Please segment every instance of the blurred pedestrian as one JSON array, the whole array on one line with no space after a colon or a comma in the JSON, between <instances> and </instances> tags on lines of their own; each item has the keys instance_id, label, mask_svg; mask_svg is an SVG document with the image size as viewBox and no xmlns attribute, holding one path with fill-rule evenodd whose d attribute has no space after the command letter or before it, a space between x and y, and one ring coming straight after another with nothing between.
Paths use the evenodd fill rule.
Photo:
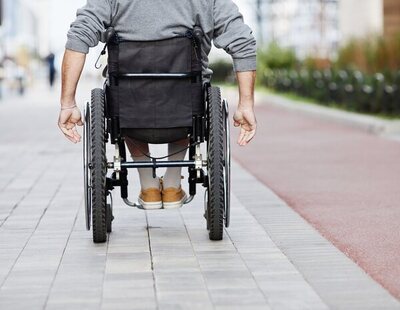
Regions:
<instances>
[{"instance_id":1,"label":"blurred pedestrian","mask_svg":"<svg viewBox=\"0 0 400 310\"><path fill-rule=\"evenodd\" d=\"M50 87L53 87L55 80L56 74L55 61L55 57L54 53L51 52L46 58L45 60L46 60L48 67L49 72L48 70L49 76L48 74L49 81L48 79Z\"/></svg>"},{"instance_id":2,"label":"blurred pedestrian","mask_svg":"<svg viewBox=\"0 0 400 310\"><path fill-rule=\"evenodd\" d=\"M3 95L3 83L5 76L5 72L3 64L3 62L0 62L0 100L2 99Z\"/></svg>"},{"instance_id":3,"label":"blurred pedestrian","mask_svg":"<svg viewBox=\"0 0 400 310\"><path fill-rule=\"evenodd\" d=\"M20 96L22 96L25 94L26 78L26 72L24 68L24 67L18 65L14 73L15 73L15 78L17 91Z\"/></svg>"}]
</instances>

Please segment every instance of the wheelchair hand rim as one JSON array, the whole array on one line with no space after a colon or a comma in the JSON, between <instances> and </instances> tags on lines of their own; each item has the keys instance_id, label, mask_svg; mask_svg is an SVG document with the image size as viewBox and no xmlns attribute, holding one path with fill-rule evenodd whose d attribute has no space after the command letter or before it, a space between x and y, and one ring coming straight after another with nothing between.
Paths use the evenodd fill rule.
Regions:
<instances>
[{"instance_id":1,"label":"wheelchair hand rim","mask_svg":"<svg viewBox=\"0 0 400 310\"><path fill-rule=\"evenodd\" d=\"M228 228L230 224L230 201L231 179L230 171L231 169L231 161L230 138L230 133L229 112L228 102L225 98L223 101L223 108L225 116L225 123L224 150L225 156L223 173L224 185L224 203L225 213L224 211L225 219L225 227Z\"/></svg>"}]
</instances>

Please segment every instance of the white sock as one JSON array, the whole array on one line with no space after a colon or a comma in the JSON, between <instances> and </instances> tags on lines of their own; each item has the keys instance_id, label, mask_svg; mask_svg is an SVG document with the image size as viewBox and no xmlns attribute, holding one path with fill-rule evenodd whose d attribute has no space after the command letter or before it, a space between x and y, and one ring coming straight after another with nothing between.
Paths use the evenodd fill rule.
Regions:
<instances>
[{"instance_id":1,"label":"white sock","mask_svg":"<svg viewBox=\"0 0 400 310\"><path fill-rule=\"evenodd\" d=\"M142 190L145 190L149 188L159 188L159 181L158 177L154 178L153 177L153 173L152 168L138 168L139 177ZM150 161L150 159L143 155L137 157L132 156L133 160L136 161Z\"/></svg>"},{"instance_id":2,"label":"white sock","mask_svg":"<svg viewBox=\"0 0 400 310\"><path fill-rule=\"evenodd\" d=\"M182 167L168 167L165 174L163 178L163 186L164 188L168 188L172 187L175 188L179 188L181 184L181 177ZM168 143L168 154L176 153L177 152L185 148L186 147L185 146L172 143ZM168 160L171 161L181 161L185 158L187 150L185 149L185 150L169 157Z\"/></svg>"}]
</instances>

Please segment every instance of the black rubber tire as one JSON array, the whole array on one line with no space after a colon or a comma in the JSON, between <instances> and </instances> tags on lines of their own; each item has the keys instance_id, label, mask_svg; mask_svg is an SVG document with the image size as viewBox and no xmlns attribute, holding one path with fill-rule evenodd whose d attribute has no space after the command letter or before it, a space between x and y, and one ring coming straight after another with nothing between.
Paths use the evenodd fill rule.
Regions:
<instances>
[{"instance_id":1,"label":"black rubber tire","mask_svg":"<svg viewBox=\"0 0 400 310\"><path fill-rule=\"evenodd\" d=\"M208 150L208 191L207 214L207 225L209 232L209 236L210 240L218 241L223 239L224 219L224 180L223 176L224 162L224 142L223 138L224 132L224 123L222 106L221 101L221 93L219 87L210 87L207 93L208 99L208 142L207 146Z\"/></svg>"},{"instance_id":2,"label":"black rubber tire","mask_svg":"<svg viewBox=\"0 0 400 310\"><path fill-rule=\"evenodd\" d=\"M83 129L83 158L84 180L84 193L85 219L86 229L89 231L91 227L91 190L90 173L91 175L90 166L90 154L91 150L90 143L90 104L88 101L85 106L84 115L85 121Z\"/></svg>"},{"instance_id":3,"label":"black rubber tire","mask_svg":"<svg viewBox=\"0 0 400 310\"><path fill-rule=\"evenodd\" d=\"M91 145L91 167L92 217L93 241L96 243L101 243L106 242L107 238L106 211L106 180L107 166L105 138L105 95L103 89L93 89L91 95L91 129L90 133Z\"/></svg>"},{"instance_id":4,"label":"black rubber tire","mask_svg":"<svg viewBox=\"0 0 400 310\"><path fill-rule=\"evenodd\" d=\"M107 204L106 213L106 223L107 233L111 233L112 231L112 225L113 217L111 204Z\"/></svg>"}]
</instances>

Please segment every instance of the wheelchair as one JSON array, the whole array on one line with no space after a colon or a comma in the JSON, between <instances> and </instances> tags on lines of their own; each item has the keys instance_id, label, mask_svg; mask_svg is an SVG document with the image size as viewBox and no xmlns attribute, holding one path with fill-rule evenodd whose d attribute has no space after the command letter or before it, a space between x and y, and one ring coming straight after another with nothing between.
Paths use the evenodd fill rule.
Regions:
<instances>
[{"instance_id":1,"label":"wheelchair","mask_svg":"<svg viewBox=\"0 0 400 310\"><path fill-rule=\"evenodd\" d=\"M204 215L210 240L223 240L224 226L229 228L230 218L230 171L231 167L230 136L227 101L221 99L221 90L207 82L203 82L201 55L202 28L196 26L184 33L167 39L155 41L122 41L111 26L103 33L105 45L102 55L108 52L107 66L104 71L105 82L103 88L92 89L90 102L86 103L84 110L83 151L84 185L84 201L87 231L92 229L94 243L106 242L108 234L112 232L113 210L112 191L119 186L121 198L128 206L144 210L142 206L129 200L128 195L128 170L132 168L151 168L155 177L157 168L183 167L188 169L188 196L184 204L189 204L196 195L196 188L199 183L204 187ZM181 161L170 161L153 158L149 161L128 161L125 143L127 137L142 138L147 136L146 142L156 144L173 142L183 138L189 138L189 159ZM107 160L106 147L108 142L115 147L115 154L111 160ZM205 144L206 151L202 153L201 144Z\"/></svg>"}]
</instances>

